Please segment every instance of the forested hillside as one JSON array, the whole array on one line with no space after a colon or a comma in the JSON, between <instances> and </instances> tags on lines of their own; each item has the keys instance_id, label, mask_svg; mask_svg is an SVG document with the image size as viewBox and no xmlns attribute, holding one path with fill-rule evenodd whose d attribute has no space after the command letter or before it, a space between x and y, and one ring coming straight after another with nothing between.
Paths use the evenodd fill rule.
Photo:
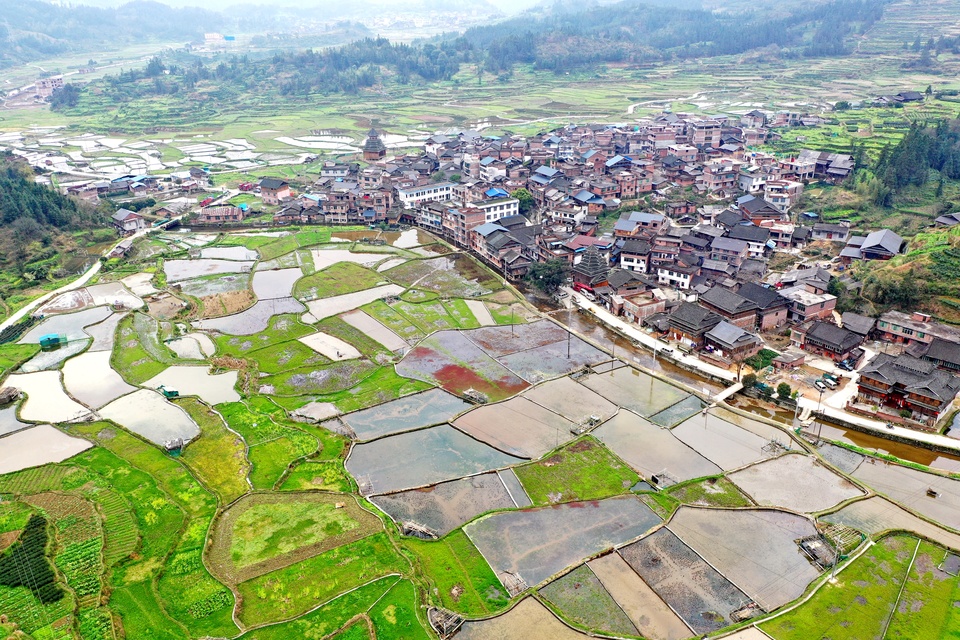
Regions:
<instances>
[{"instance_id":1,"label":"forested hillside","mask_svg":"<svg viewBox=\"0 0 960 640\"><path fill-rule=\"evenodd\" d=\"M101 46L150 41L188 41L201 37L205 31L214 31L224 19L218 14L198 8L175 9L151 0L136 0L112 10L81 5L69 6L55 5L37 0L3 0L0 15L0 68L70 52L80 52L94 49Z\"/></svg>"},{"instance_id":2,"label":"forested hillside","mask_svg":"<svg viewBox=\"0 0 960 640\"><path fill-rule=\"evenodd\" d=\"M669 9L637 0L626 1L579 12L555 11L543 17L528 14L490 26L470 28L463 36L468 43L487 52L488 68L503 71L518 62L531 62L544 69L564 70L574 66L602 62L639 62L735 54L771 46L781 48L783 54L798 56L835 56L850 53L849 37L865 31L883 15L886 0L837 0L822 4L778 5L778 11L769 12L759 8L737 12L719 12L673 7Z\"/></svg>"},{"instance_id":3,"label":"forested hillside","mask_svg":"<svg viewBox=\"0 0 960 640\"><path fill-rule=\"evenodd\" d=\"M60 252L75 246L76 240L71 233L106 226L106 217L104 213L35 182L33 172L28 165L9 156L0 157L0 269L9 268L22 275L29 273L28 280L39 280L55 274L60 265ZM10 280L2 277L4 290Z\"/></svg>"}]
</instances>

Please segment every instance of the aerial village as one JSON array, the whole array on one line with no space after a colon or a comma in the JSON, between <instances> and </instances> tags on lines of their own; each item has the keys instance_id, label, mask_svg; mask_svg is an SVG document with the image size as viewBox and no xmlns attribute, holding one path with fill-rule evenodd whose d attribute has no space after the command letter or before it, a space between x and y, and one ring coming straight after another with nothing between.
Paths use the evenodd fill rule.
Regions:
<instances>
[{"instance_id":1,"label":"aerial village","mask_svg":"<svg viewBox=\"0 0 960 640\"><path fill-rule=\"evenodd\" d=\"M752 111L733 119L666 113L627 125L570 125L526 138L461 131L427 136L418 153L391 152L380 131L370 130L359 152L322 165L309 179L223 177L214 167L96 179L64 172L58 187L82 198L157 199L154 207L118 210L112 219L121 240L70 288L50 293L0 327L0 344L33 345L0 386L0 493L8 504L43 504L55 491L90 505L88 536L104 548L79 570L65 563L66 584L96 574L97 582L41 606L26 596L0 601L33 632L76 618L136 630L135 610L156 610L193 637L323 637L361 614L382 638L711 637L737 624L736 640L790 637L800 623L785 606L808 594L812 608L838 571L874 589L901 585L884 577L912 557L957 572L960 544L960 429L951 425L960 388L960 330L905 309L871 317L838 311L836 289L857 290L852 267L901 255L908 243L889 229L861 228L796 209L803 190L815 182L842 184L854 170L854 157L810 149L787 158L751 149L806 116ZM528 282L540 263L565 265L563 279L549 296ZM883 627L911 624L912 608L895 608ZM117 491L126 481L136 483L137 507ZM872 606L865 598L843 610L844 616ZM327 535L315 535L308 522L328 522ZM283 535L283 545L260 545L258 539Z\"/></svg>"}]
</instances>

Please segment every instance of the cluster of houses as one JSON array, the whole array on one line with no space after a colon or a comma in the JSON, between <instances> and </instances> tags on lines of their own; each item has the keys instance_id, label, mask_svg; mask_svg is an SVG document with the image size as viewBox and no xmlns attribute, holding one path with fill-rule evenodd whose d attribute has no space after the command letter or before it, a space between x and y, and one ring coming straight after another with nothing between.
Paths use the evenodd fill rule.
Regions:
<instances>
[{"instance_id":1,"label":"cluster of houses","mask_svg":"<svg viewBox=\"0 0 960 640\"><path fill-rule=\"evenodd\" d=\"M284 179L264 178L255 188L264 204L275 205L274 224L415 224L476 255L511 281L522 278L534 263L559 259L569 264L573 286L613 312L720 366L736 366L765 347L760 333L790 333L791 347L773 362L776 367L798 366L810 354L865 371L854 405L886 408L923 426L936 423L952 403L957 388L951 371L960 371L960 335L925 319L908 321L892 312L878 319L835 313L837 298L829 292L836 273L854 261L886 260L904 251L907 243L890 229L858 234L846 221L821 222L818 215L794 211L805 185L813 180L840 183L851 175L855 164L849 155L806 150L787 158L748 149L774 135L776 125L800 124L797 114L751 112L738 118L665 114L627 126L572 125L530 137L497 138L472 131L430 137L419 154L391 155L376 130L369 131L359 162L325 162L318 179L298 193ZM811 243L822 243L833 261L783 272L771 272L767 262L775 252L797 253ZM246 211L230 204L202 207L196 221L209 223L240 222ZM863 343L871 338L903 343L909 349L898 356L882 354L864 365ZM622 211L612 226L599 223L611 211ZM116 220L118 225L136 224L128 212ZM842 276L846 289L857 289L862 284ZM531 211L521 216L519 189Z\"/></svg>"}]
</instances>

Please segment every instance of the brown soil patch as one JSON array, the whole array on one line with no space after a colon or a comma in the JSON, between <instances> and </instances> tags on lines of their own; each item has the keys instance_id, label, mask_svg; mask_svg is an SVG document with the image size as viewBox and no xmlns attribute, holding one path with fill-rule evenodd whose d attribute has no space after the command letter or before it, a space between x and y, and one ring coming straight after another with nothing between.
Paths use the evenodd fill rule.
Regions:
<instances>
[{"instance_id":1,"label":"brown soil patch","mask_svg":"<svg viewBox=\"0 0 960 640\"><path fill-rule=\"evenodd\" d=\"M186 307L186 303L178 298L168 294L161 294L148 300L148 311L149 315L158 320L169 320L180 314Z\"/></svg>"},{"instance_id":2,"label":"brown soil patch","mask_svg":"<svg viewBox=\"0 0 960 640\"><path fill-rule=\"evenodd\" d=\"M221 317L234 314L252 307L257 302L251 290L240 290L205 296L200 299L203 305L203 309L199 318L206 319Z\"/></svg>"},{"instance_id":3,"label":"brown soil patch","mask_svg":"<svg viewBox=\"0 0 960 640\"><path fill-rule=\"evenodd\" d=\"M20 530L10 531L11 532L0 533L0 553L1 553L12 545L17 539L21 532Z\"/></svg>"}]
</instances>

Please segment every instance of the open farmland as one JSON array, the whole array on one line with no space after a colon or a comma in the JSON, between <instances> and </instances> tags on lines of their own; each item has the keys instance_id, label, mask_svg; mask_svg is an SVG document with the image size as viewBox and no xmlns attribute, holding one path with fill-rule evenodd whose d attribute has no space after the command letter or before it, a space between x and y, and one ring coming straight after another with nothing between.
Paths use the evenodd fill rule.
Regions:
<instances>
[{"instance_id":1,"label":"open farmland","mask_svg":"<svg viewBox=\"0 0 960 640\"><path fill-rule=\"evenodd\" d=\"M431 638L426 606L466 617L458 637L582 637L593 632L678 640L728 625L735 611L751 602L770 612L798 597L822 573L794 544L832 520L863 531L868 544L891 528L903 528L960 549L960 538L878 496L867 498L841 471L902 501L895 484L935 483L946 499L926 515L948 521L953 479L908 474L863 462L840 470L805 455L766 452L769 441L792 442L789 435L765 421L723 408L632 365L541 316L468 256L451 252L421 231L384 234L387 245L360 244L381 232L316 229L272 235L163 234L141 242L178 256L162 263L185 278L177 288L155 277L158 254L133 252L128 276L59 300L44 321L23 335L3 380L26 396L0 414L0 571L35 515L48 521L50 579L65 595L47 602L30 588L0 583L0 607L29 637L66 639L368 637ZM923 546L892 628L905 635L928 623L913 611L925 594L949 591L929 561L939 548ZM156 299L198 299L229 292L247 294L256 304L218 318L176 314ZM72 348L47 353L34 344L49 330L64 334ZM930 606L931 618L950 629L950 610ZM818 520L764 506L817 514L844 506ZM510 304L528 321L510 326ZM802 478L816 478L816 490L797 490ZM464 299L490 289L488 299Z\"/></svg>"}]
</instances>

